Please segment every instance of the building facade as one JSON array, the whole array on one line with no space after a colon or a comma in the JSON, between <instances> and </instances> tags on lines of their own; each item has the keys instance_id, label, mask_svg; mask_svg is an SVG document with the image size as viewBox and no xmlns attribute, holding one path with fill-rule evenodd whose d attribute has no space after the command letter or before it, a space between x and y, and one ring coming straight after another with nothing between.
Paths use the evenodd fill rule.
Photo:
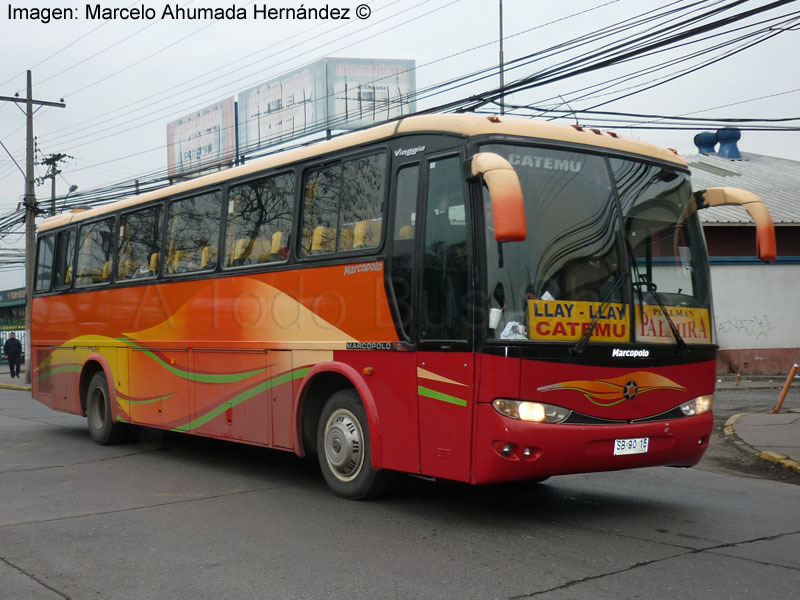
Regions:
<instances>
[{"instance_id":1,"label":"building facade","mask_svg":"<svg viewBox=\"0 0 800 600\"><path fill-rule=\"evenodd\" d=\"M0 347L5 344L10 332L15 332L17 338L25 345L25 309L26 299L25 288L15 288L17 289L0 290ZM6 360L0 359L4 364Z\"/></svg>"},{"instance_id":2,"label":"building facade","mask_svg":"<svg viewBox=\"0 0 800 600\"><path fill-rule=\"evenodd\" d=\"M719 347L718 370L722 372L785 375L794 363L800 362L800 321L797 317L797 300L800 296L800 162L739 151L740 134L736 129L696 135L699 154L687 157L695 190L717 187L737 187L754 193L760 197L770 210L776 230L778 260L767 265L756 258L755 229L745 209L737 207L721 207L700 212L709 251L714 298L714 314Z\"/></svg>"}]
</instances>

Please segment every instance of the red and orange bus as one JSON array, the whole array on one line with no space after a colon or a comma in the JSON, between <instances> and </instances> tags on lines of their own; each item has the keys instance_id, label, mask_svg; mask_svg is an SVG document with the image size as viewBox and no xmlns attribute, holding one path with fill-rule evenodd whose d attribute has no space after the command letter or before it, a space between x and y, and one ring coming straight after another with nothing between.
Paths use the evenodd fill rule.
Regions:
<instances>
[{"instance_id":1,"label":"red and orange bus","mask_svg":"<svg viewBox=\"0 0 800 600\"><path fill-rule=\"evenodd\" d=\"M132 424L317 455L326 482L339 495L358 499L378 492L392 471L473 483L542 479L552 475L661 465L692 466L703 456L711 433L716 354L708 259L697 210L721 204L743 204L755 219L761 258L775 258L774 230L768 213L757 197L728 187L692 194L686 163L674 153L601 131L504 117L433 115L406 118L97 208L64 214L46 220L39 230L32 326L33 395L54 409L87 416L89 433L100 445L121 441Z\"/></svg>"}]
</instances>

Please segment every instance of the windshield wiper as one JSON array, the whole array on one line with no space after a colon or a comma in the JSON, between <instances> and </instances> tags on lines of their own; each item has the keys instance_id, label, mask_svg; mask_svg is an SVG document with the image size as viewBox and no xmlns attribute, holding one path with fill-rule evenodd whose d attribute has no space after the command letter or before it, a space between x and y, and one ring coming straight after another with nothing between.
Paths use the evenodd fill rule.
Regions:
<instances>
[{"instance_id":1,"label":"windshield wiper","mask_svg":"<svg viewBox=\"0 0 800 600\"><path fill-rule=\"evenodd\" d=\"M603 298L600 306L597 312L594 316L588 328L578 342L568 350L572 354L582 354L592 335L601 317L604 313L610 303L612 298L615 293L621 286L623 281L629 278L631 274L627 273L619 277Z\"/></svg>"},{"instance_id":2,"label":"windshield wiper","mask_svg":"<svg viewBox=\"0 0 800 600\"><path fill-rule=\"evenodd\" d=\"M643 278L633 284L636 287L644 287L652 296L656 301L660 309L662 314L666 320L676 341L677 347L677 353L682 356L687 353L687 346L677 327L668 312L658 291L655 283ZM643 311L644 304L640 301L640 309Z\"/></svg>"},{"instance_id":3,"label":"windshield wiper","mask_svg":"<svg viewBox=\"0 0 800 600\"><path fill-rule=\"evenodd\" d=\"M625 236L625 245L633 269L636 275L636 280L633 284L639 298L639 305L643 316L644 312L644 300L642 296L642 286L653 295L665 318L676 341L678 355L682 356L687 353L687 346L683 338L680 334L672 318L668 313L661 297L657 290L656 284L640 274L630 239Z\"/></svg>"}]
</instances>

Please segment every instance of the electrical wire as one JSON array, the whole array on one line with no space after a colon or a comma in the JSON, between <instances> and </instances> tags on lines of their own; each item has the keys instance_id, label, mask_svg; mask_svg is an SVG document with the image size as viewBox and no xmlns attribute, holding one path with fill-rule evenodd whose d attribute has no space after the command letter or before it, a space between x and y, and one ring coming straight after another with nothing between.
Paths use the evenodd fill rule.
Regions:
<instances>
[{"instance_id":1,"label":"electrical wire","mask_svg":"<svg viewBox=\"0 0 800 600\"><path fill-rule=\"evenodd\" d=\"M640 36L636 41L640 46L632 50L633 46L623 47L626 52L623 59L629 60L638 54L641 55L662 45L666 45L673 42L677 39L687 39L693 35L699 35L700 32L709 31L723 26L729 23L733 22L746 18L743 14L750 16L781 5L786 4L789 0L781 2L774 2L766 8L764 7L750 11L698 27L693 28L688 32L683 32L665 37L655 42L647 43L647 39ZM451 91L456 86L461 86L465 78L461 77L450 81L444 84L433 86L427 90L433 95L447 91ZM467 109L471 106L473 110L480 107L475 105L476 97L461 99L457 104L451 103L446 104L444 108L447 110L462 109L461 110ZM505 94L512 90L518 90L525 89L523 86L533 83L536 79L528 78L524 78L499 91ZM590 62L591 70L603 68L609 64L616 64L624 61L618 56L609 62L607 58L602 60L602 53L599 54L600 62L593 65ZM575 66L568 63L561 67L562 72L555 71L558 77L569 76L574 76L581 73L586 72L586 66L582 66L578 63L578 73L567 71L564 67ZM499 90L494 90L488 94L478 95L478 101L482 104L495 100L489 100L492 94L497 94ZM741 4L741 1L731 3L721 8L705 13L704 17L732 7ZM471 76L473 77L484 78L493 72L493 69L488 69ZM695 23L699 22L696 18L685 20L682 24L684 27L686 23ZM664 35L665 28L657 33ZM145 153L155 150L155 149L143 151ZM156 185L155 180L149 185ZM138 153L124 158L141 154L142 153ZM792 129L781 128L781 130L790 130ZM764 41L760 40L750 45ZM157 149L164 149L160 145ZM769 128L769 130L774 130L777 128ZM763 127L758 130L764 130ZM438 109L442 109L441 105Z\"/></svg>"}]
</instances>

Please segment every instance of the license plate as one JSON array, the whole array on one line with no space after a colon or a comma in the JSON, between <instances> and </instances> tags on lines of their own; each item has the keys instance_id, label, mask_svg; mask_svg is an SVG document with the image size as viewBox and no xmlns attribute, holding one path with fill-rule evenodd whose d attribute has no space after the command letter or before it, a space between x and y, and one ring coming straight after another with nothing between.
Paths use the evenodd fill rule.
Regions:
<instances>
[{"instance_id":1,"label":"license plate","mask_svg":"<svg viewBox=\"0 0 800 600\"><path fill-rule=\"evenodd\" d=\"M629 439L615 439L613 455L626 455L647 453L648 450L649 438L633 438Z\"/></svg>"}]
</instances>

